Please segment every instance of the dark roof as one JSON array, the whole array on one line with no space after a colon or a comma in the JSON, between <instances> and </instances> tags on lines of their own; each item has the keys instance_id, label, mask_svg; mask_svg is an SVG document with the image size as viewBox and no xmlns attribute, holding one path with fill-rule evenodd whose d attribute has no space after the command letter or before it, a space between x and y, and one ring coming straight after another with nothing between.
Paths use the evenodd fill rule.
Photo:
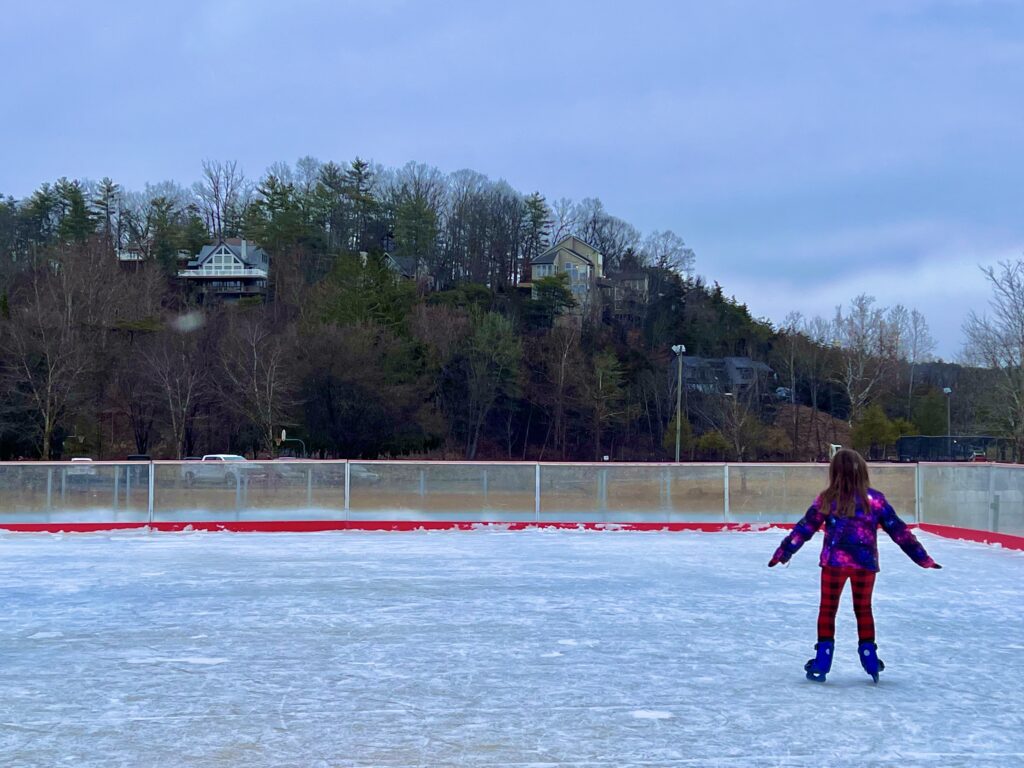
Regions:
<instances>
[{"instance_id":1,"label":"dark roof","mask_svg":"<svg viewBox=\"0 0 1024 768\"><path fill-rule=\"evenodd\" d=\"M394 263L398 270L403 276L411 278L416 277L417 265L417 259L410 257L396 257L388 254L388 258Z\"/></svg>"},{"instance_id":2,"label":"dark roof","mask_svg":"<svg viewBox=\"0 0 1024 768\"><path fill-rule=\"evenodd\" d=\"M245 254L243 258L243 240L236 238L222 239L216 243L204 245L196 258L188 266L198 266L205 262L222 244L237 258L245 265L249 267L265 267L268 262L267 255L262 248L246 241L245 248Z\"/></svg>"}]
</instances>

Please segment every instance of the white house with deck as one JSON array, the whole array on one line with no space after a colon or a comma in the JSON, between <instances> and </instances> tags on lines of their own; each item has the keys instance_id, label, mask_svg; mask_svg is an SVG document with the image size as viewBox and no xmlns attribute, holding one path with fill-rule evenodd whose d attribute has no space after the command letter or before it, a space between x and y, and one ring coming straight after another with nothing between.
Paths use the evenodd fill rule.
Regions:
<instances>
[{"instance_id":1,"label":"white house with deck","mask_svg":"<svg viewBox=\"0 0 1024 768\"><path fill-rule=\"evenodd\" d=\"M203 246L199 254L178 272L178 277L193 283L203 297L214 296L227 301L234 301L247 296L262 296L266 295L269 266L269 256L261 247L248 243L245 239L223 238L216 243Z\"/></svg>"}]
</instances>

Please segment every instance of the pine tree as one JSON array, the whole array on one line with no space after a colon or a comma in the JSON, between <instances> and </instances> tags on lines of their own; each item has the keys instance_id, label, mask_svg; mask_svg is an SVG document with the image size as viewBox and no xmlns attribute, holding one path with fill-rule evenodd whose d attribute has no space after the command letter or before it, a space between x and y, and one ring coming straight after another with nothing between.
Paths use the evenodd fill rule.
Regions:
<instances>
[{"instance_id":1,"label":"pine tree","mask_svg":"<svg viewBox=\"0 0 1024 768\"><path fill-rule=\"evenodd\" d=\"M57 233L60 240L67 243L74 243L83 244L95 231L95 225L87 205L83 191L79 182L61 178L57 183L55 188L61 215Z\"/></svg>"},{"instance_id":2,"label":"pine tree","mask_svg":"<svg viewBox=\"0 0 1024 768\"><path fill-rule=\"evenodd\" d=\"M343 193L349 202L352 215L352 251L371 250L376 244L370 243L370 234L371 223L379 211L379 202L373 194L374 174L369 164L357 156L344 173Z\"/></svg>"},{"instance_id":3,"label":"pine tree","mask_svg":"<svg viewBox=\"0 0 1024 768\"><path fill-rule=\"evenodd\" d=\"M552 221L551 211L547 205L544 197L538 192L534 192L525 199L524 231L525 235L522 253L522 263L519 269L519 279L529 278L531 261L545 251L549 246Z\"/></svg>"}]
</instances>

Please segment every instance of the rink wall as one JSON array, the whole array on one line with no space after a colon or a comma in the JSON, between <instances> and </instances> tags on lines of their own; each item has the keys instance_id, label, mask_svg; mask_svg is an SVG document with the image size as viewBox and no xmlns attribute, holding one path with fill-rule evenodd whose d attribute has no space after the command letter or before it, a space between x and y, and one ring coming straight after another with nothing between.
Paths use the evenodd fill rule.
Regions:
<instances>
[{"instance_id":1,"label":"rink wall","mask_svg":"<svg viewBox=\"0 0 1024 768\"><path fill-rule=\"evenodd\" d=\"M485 523L515 528L543 525L640 530L658 529L747 530L795 523L827 481L826 464L585 463L581 464L520 462L294 461L211 463L207 462L0 462L0 529L66 531L148 527L159 530L395 530L474 527ZM904 519L938 535L952 535L1024 547L1024 466L984 463L943 463L935 464L872 464L872 484L883 491Z\"/></svg>"}]
</instances>

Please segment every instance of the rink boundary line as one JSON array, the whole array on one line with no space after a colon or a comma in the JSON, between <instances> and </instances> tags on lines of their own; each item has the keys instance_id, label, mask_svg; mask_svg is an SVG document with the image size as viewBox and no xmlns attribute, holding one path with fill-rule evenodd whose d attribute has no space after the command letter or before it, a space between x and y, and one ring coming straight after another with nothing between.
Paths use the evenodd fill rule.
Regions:
<instances>
[{"instance_id":1,"label":"rink boundary line","mask_svg":"<svg viewBox=\"0 0 1024 768\"><path fill-rule=\"evenodd\" d=\"M931 534L946 538L969 541L991 545L998 545L1009 549L1024 550L1024 536L1019 536L994 532L928 523L920 523L912 526Z\"/></svg>"},{"instance_id":2,"label":"rink boundary line","mask_svg":"<svg viewBox=\"0 0 1024 768\"><path fill-rule=\"evenodd\" d=\"M195 531L253 533L262 532L318 532L341 531L392 532L437 531L455 530L466 531L491 529L507 531L520 531L532 529L555 529L601 531L691 531L712 532L733 531L738 532L765 531L774 528L791 528L793 524L693 522L591 522L559 521L438 521L406 520L295 520L291 521L171 521L147 523L143 522L88 522L0 523L0 531L58 533L86 533L122 530L153 530L163 532L191 532Z\"/></svg>"},{"instance_id":3,"label":"rink boundary line","mask_svg":"<svg viewBox=\"0 0 1024 768\"><path fill-rule=\"evenodd\" d=\"M307 520L303 521L205 521L145 522L12 523L0 524L0 530L15 532L59 533L90 533L121 530L152 530L162 532L191 532L195 531L253 533L316 532L340 531L397 532L458 530L463 531L491 529L513 531L536 529L642 532L678 532L687 531L710 532L751 532L793 528L793 523L664 522L581 522L559 521L506 521ZM909 526L941 537L999 546L1024 552L1024 537L1008 534L929 523L914 523Z\"/></svg>"}]
</instances>

